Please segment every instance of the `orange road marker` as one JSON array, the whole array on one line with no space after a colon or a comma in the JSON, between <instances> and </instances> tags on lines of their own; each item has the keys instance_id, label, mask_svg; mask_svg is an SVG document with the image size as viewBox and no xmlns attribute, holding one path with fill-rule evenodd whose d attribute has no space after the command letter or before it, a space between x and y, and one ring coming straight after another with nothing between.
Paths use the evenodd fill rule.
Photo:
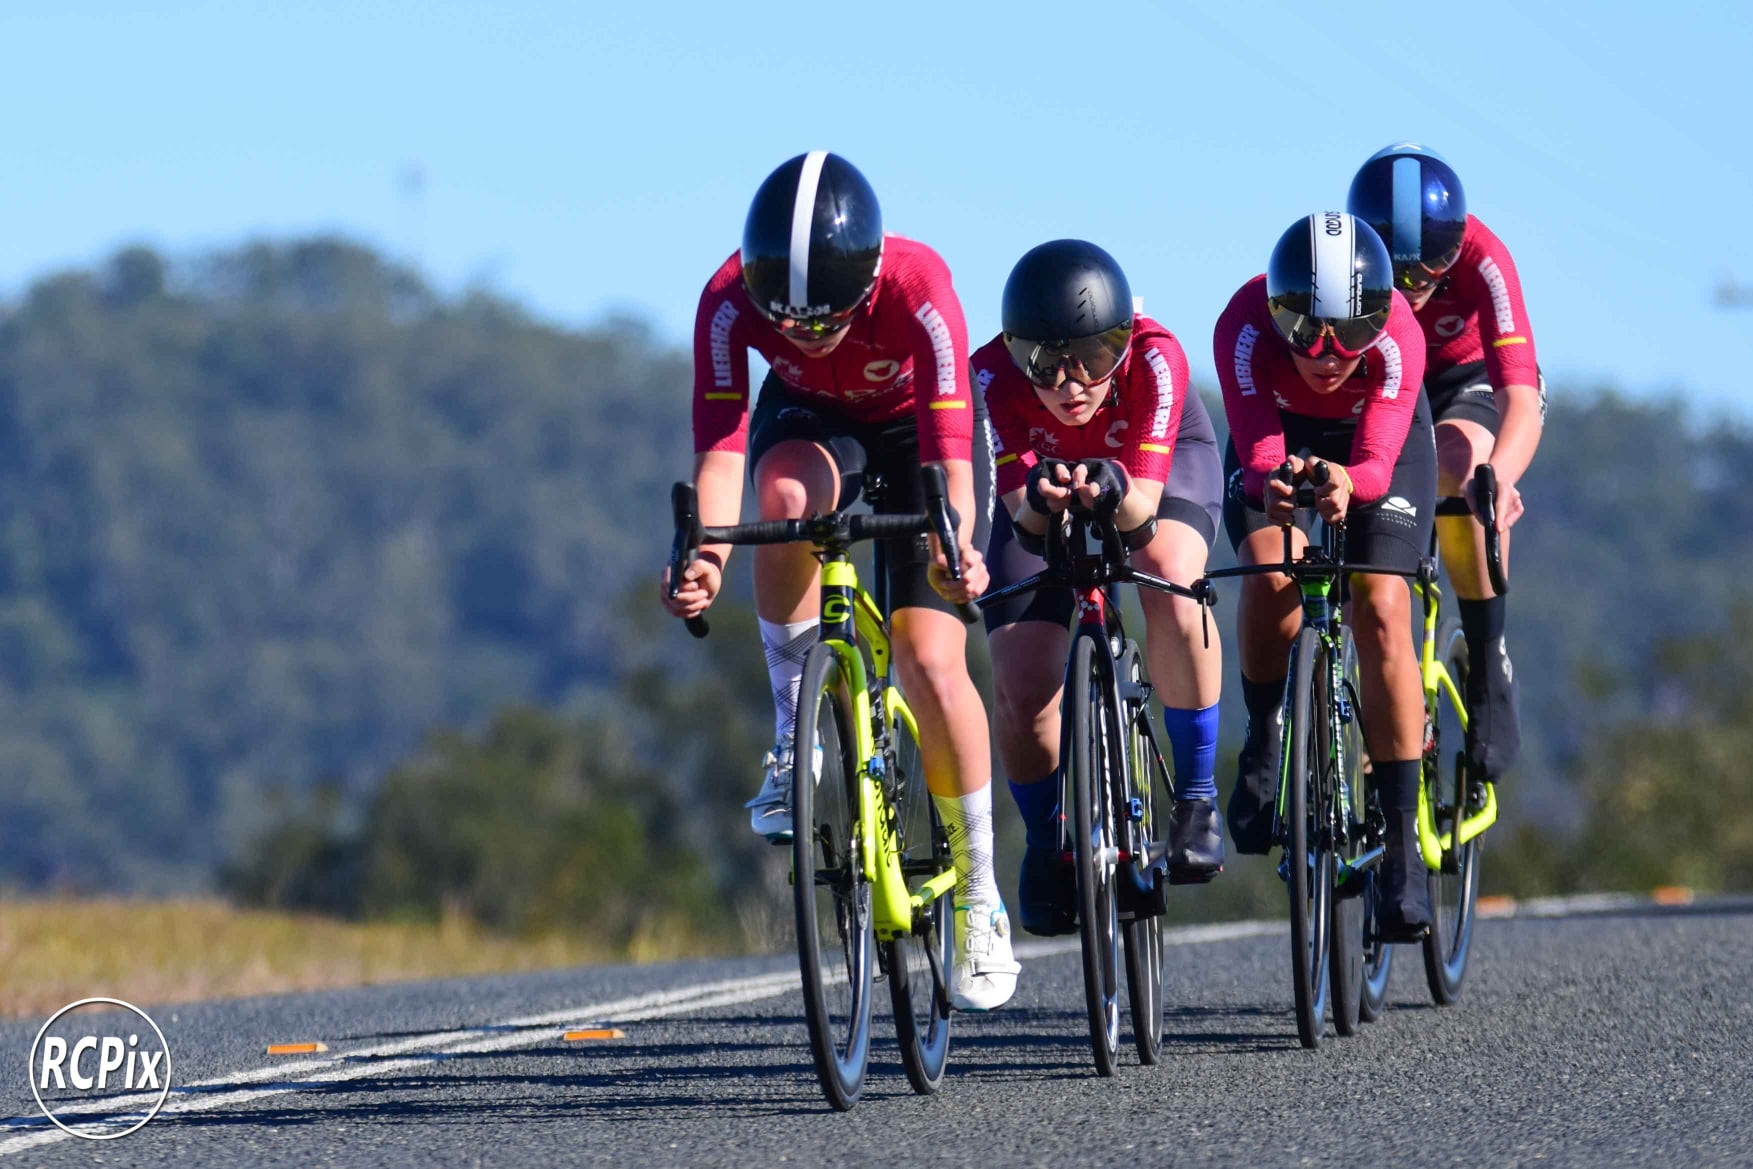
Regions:
<instances>
[{"instance_id":1,"label":"orange road marker","mask_svg":"<svg viewBox=\"0 0 1753 1169\"><path fill-rule=\"evenodd\" d=\"M1508 895L1479 896L1476 901L1476 908L1482 917L1488 918L1514 916L1517 904L1516 899Z\"/></svg>"},{"instance_id":2,"label":"orange road marker","mask_svg":"<svg viewBox=\"0 0 1753 1169\"><path fill-rule=\"evenodd\" d=\"M320 1041L308 1042L273 1044L267 1045L266 1054L271 1055L294 1055L320 1053L329 1051L328 1045Z\"/></svg>"},{"instance_id":3,"label":"orange road marker","mask_svg":"<svg viewBox=\"0 0 1753 1169\"><path fill-rule=\"evenodd\" d=\"M1671 886L1660 886L1651 891L1651 900L1657 905L1669 907L1691 905L1695 898L1694 890L1685 886L1669 885Z\"/></svg>"},{"instance_id":4,"label":"orange road marker","mask_svg":"<svg viewBox=\"0 0 1753 1169\"><path fill-rule=\"evenodd\" d=\"M625 1032L618 1028L593 1028L567 1031L563 1037L566 1042L573 1042L618 1039L625 1037Z\"/></svg>"}]
</instances>

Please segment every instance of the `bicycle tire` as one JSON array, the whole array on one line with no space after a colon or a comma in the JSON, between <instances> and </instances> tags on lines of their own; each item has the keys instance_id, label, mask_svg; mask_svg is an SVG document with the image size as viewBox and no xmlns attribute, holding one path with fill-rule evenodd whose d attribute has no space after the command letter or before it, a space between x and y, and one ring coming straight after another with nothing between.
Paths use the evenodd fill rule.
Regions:
<instances>
[{"instance_id":1,"label":"bicycle tire","mask_svg":"<svg viewBox=\"0 0 1753 1169\"><path fill-rule=\"evenodd\" d=\"M1431 998L1439 1005L1453 1005L1462 993L1469 957L1478 886L1482 837L1476 837L1464 845L1444 853L1442 869L1428 873L1432 908L1432 926L1421 945ZM1446 695L1439 690L1435 698L1437 709L1431 713L1436 731L1423 764L1426 796L1433 801L1432 816L1438 835L1453 831L1465 812L1470 777L1460 722ZM1458 693L1466 695L1469 660L1466 640L1458 622L1448 621L1438 635L1443 660ZM1445 736L1453 750L1453 773L1445 777L1442 762ZM1446 720L1440 719L1445 708L1450 714Z\"/></svg>"},{"instance_id":2,"label":"bicycle tire","mask_svg":"<svg viewBox=\"0 0 1753 1169\"><path fill-rule=\"evenodd\" d=\"M1312 823L1311 795L1318 786L1315 763L1322 731L1313 715L1315 673L1323 652L1319 634L1311 627L1304 627L1296 641L1292 669L1291 708L1284 723L1289 749L1282 754L1287 766L1280 780L1286 785L1285 818L1294 999L1298 1038L1304 1048L1318 1047L1324 1034L1327 1003L1327 971L1332 880L1331 855L1320 847L1318 831Z\"/></svg>"},{"instance_id":3,"label":"bicycle tire","mask_svg":"<svg viewBox=\"0 0 1753 1169\"><path fill-rule=\"evenodd\" d=\"M1122 798L1116 821L1127 825L1126 840L1130 857L1128 878L1151 879L1151 854L1160 826L1156 816L1156 753L1151 744L1146 701L1123 702L1125 790L1115 793ZM1133 916L1121 925L1130 1015L1135 1045L1142 1065L1151 1066L1160 1062L1163 1025L1162 970L1163 950L1160 915ZM1143 680L1137 655L1128 655L1133 684ZM1131 802L1137 799L1140 813L1136 819L1130 815Z\"/></svg>"},{"instance_id":4,"label":"bicycle tire","mask_svg":"<svg viewBox=\"0 0 1753 1169\"><path fill-rule=\"evenodd\" d=\"M1099 1075L1112 1077L1117 1069L1119 1036L1118 967L1118 926L1115 887L1113 800L1107 796L1107 778L1113 752L1109 737L1109 681L1096 655L1096 641L1091 635L1077 636L1071 654L1072 667L1064 698L1069 714L1063 721L1067 741L1060 757L1069 765L1073 808L1073 858L1080 902L1080 931L1086 1005L1095 1065Z\"/></svg>"},{"instance_id":5,"label":"bicycle tire","mask_svg":"<svg viewBox=\"0 0 1753 1169\"><path fill-rule=\"evenodd\" d=\"M793 894L806 1024L818 1080L829 1103L840 1112L854 1107L862 1091L869 1060L874 947L869 886L864 876L857 833L858 773L848 700L839 660L826 642L809 649L802 671L793 757L802 764L793 781ZM821 746L821 773L815 782L805 782L816 745Z\"/></svg>"},{"instance_id":6,"label":"bicycle tire","mask_svg":"<svg viewBox=\"0 0 1753 1169\"><path fill-rule=\"evenodd\" d=\"M1355 859L1365 852L1368 814L1361 763L1364 749L1361 718L1359 664L1350 628L1341 626L1339 694L1328 696L1332 671L1323 669L1317 677L1319 706L1328 716L1321 721L1329 728L1322 765L1325 781L1323 807L1330 808L1334 840L1344 839L1347 859ZM1329 984L1332 1017L1336 1033L1343 1037L1356 1034L1360 1028L1366 966L1363 879L1359 876L1354 890L1336 890L1332 902Z\"/></svg>"},{"instance_id":7,"label":"bicycle tire","mask_svg":"<svg viewBox=\"0 0 1753 1169\"><path fill-rule=\"evenodd\" d=\"M940 1090L950 1045L951 1014L946 980L953 961L954 888L916 914L914 932L882 944L903 1068L915 1093L926 1095ZM930 861L936 873L953 867L953 856L925 782L923 759L916 739L906 723L890 712L888 770L904 860L909 862Z\"/></svg>"},{"instance_id":8,"label":"bicycle tire","mask_svg":"<svg viewBox=\"0 0 1753 1169\"><path fill-rule=\"evenodd\" d=\"M1394 947L1380 940L1375 923L1377 880L1377 870L1373 867L1365 876L1365 891L1363 896L1365 940L1362 991L1360 998L1359 1015L1360 1022L1371 1023L1380 1018L1386 1007L1387 988L1390 980Z\"/></svg>"}]
</instances>

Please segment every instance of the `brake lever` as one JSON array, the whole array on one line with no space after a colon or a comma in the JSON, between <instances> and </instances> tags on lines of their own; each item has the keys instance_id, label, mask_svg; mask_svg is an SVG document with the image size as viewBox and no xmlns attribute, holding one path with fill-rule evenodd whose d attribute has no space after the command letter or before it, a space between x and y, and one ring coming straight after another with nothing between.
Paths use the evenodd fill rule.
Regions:
<instances>
[{"instance_id":1,"label":"brake lever","mask_svg":"<svg viewBox=\"0 0 1753 1169\"><path fill-rule=\"evenodd\" d=\"M693 485L677 481L672 487L672 512L674 531L670 561L670 571L667 589L669 599L674 600L679 594L684 570L695 562L702 535L702 529L698 518L697 495ZM705 638L711 629L704 617L697 615L684 619L685 627L694 638Z\"/></svg>"},{"instance_id":2,"label":"brake lever","mask_svg":"<svg viewBox=\"0 0 1753 1169\"><path fill-rule=\"evenodd\" d=\"M929 464L922 467L927 507L934 534L943 550L947 574L951 581L960 582L963 577L960 560L957 532L960 517L947 499L947 476L941 465ZM979 609L964 601L956 606L957 614L964 623L972 626L979 618Z\"/></svg>"}]
</instances>

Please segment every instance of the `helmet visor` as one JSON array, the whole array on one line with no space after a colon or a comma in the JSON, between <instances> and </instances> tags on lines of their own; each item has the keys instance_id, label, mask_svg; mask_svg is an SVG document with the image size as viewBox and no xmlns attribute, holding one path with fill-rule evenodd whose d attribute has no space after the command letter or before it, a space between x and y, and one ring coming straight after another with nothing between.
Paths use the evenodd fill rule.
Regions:
<instances>
[{"instance_id":1,"label":"helmet visor","mask_svg":"<svg viewBox=\"0 0 1753 1169\"><path fill-rule=\"evenodd\" d=\"M1014 364L1033 385L1048 389L1055 388L1069 380L1085 385L1099 384L1111 377L1127 351L1132 329L1131 321L1096 335L1052 342L1036 341L1005 334L1004 342Z\"/></svg>"},{"instance_id":2,"label":"helmet visor","mask_svg":"<svg viewBox=\"0 0 1753 1169\"><path fill-rule=\"evenodd\" d=\"M1389 313L1388 306L1367 316L1348 318L1326 318L1300 313L1282 306L1272 308L1272 317L1275 328L1295 354L1311 358L1322 356L1329 344L1338 356L1348 359L1359 356L1373 344L1384 329Z\"/></svg>"},{"instance_id":3,"label":"helmet visor","mask_svg":"<svg viewBox=\"0 0 1753 1169\"><path fill-rule=\"evenodd\" d=\"M1442 255L1431 260L1397 261L1393 264L1396 284L1401 290L1409 292L1420 292L1440 281L1459 258L1462 245L1458 244Z\"/></svg>"}]
</instances>

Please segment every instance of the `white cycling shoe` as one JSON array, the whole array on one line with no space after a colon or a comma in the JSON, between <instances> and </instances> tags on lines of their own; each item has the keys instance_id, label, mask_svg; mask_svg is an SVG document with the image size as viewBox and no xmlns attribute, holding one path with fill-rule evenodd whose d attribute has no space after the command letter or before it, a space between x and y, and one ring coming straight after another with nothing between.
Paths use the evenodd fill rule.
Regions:
<instances>
[{"instance_id":1,"label":"white cycling shoe","mask_svg":"<svg viewBox=\"0 0 1753 1169\"><path fill-rule=\"evenodd\" d=\"M793 837L792 788L794 769L793 749L788 745L777 745L765 755L763 760L764 776L763 784L756 796L744 805L750 812L751 830L774 844L788 844ZM822 749L818 745L814 749L814 780L820 782Z\"/></svg>"},{"instance_id":2,"label":"white cycling shoe","mask_svg":"<svg viewBox=\"0 0 1753 1169\"><path fill-rule=\"evenodd\" d=\"M1001 901L957 904L955 911L954 959L950 979L950 1000L954 1009L966 1011L990 1011L1003 1006L1014 994L1021 965L1012 957L1011 931L1008 915Z\"/></svg>"}]
</instances>

